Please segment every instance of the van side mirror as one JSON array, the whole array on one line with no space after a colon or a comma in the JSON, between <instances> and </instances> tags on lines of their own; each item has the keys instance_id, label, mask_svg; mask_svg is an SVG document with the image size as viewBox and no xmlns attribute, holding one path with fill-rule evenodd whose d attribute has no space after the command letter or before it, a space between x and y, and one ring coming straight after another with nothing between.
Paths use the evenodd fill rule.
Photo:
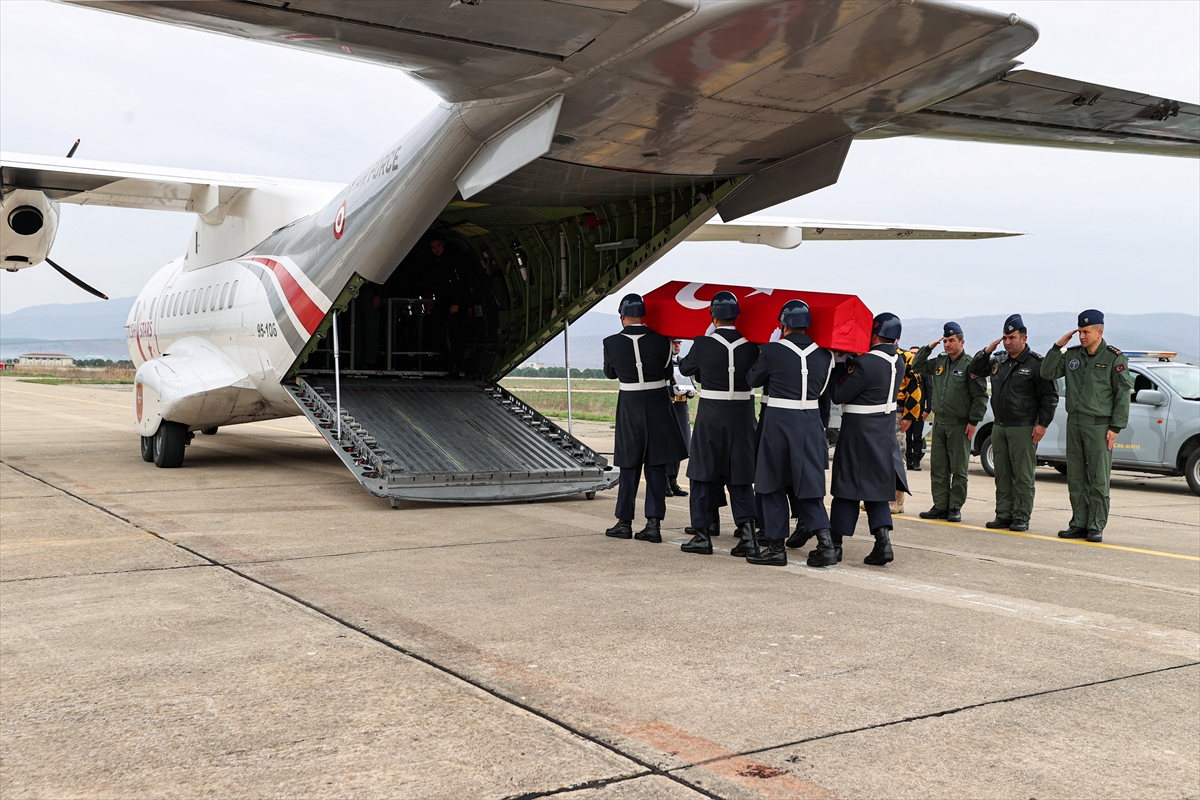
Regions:
<instances>
[{"instance_id":1,"label":"van side mirror","mask_svg":"<svg viewBox=\"0 0 1200 800\"><path fill-rule=\"evenodd\" d=\"M1166 400L1162 392L1158 390L1146 389L1138 391L1135 398L1135 402L1139 404L1155 406L1160 406L1165 405Z\"/></svg>"}]
</instances>

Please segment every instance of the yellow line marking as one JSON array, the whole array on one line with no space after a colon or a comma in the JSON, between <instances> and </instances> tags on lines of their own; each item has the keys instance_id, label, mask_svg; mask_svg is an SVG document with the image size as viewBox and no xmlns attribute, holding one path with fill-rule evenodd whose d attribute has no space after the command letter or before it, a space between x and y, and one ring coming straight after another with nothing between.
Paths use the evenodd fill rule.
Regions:
<instances>
[{"instance_id":1,"label":"yellow line marking","mask_svg":"<svg viewBox=\"0 0 1200 800\"><path fill-rule=\"evenodd\" d=\"M11 389L7 387L1 387L1 391L60 400L64 400L72 402L98 405L105 406L127 410L132 410L130 406L113 404L62 396Z\"/></svg>"},{"instance_id":2,"label":"yellow line marking","mask_svg":"<svg viewBox=\"0 0 1200 800\"><path fill-rule=\"evenodd\" d=\"M1055 536L1049 536L1024 532L1018 532L1000 529L993 529L961 523L955 523L942 520L928 520L905 515L895 515L902 519L922 523L978 531L993 534L1000 534L1039 539L1054 542L1154 555L1164 557L1195 561L1200 561L1200 557L1190 555L1165 552L1104 543L1095 543L1077 539L1065 539Z\"/></svg>"},{"instance_id":3,"label":"yellow line marking","mask_svg":"<svg viewBox=\"0 0 1200 800\"><path fill-rule=\"evenodd\" d=\"M313 432L297 431L297 430L281 428L282 427L268 425L264 423L245 423L248 425L280 431L302 436L320 438L324 439L324 437L317 433Z\"/></svg>"},{"instance_id":4,"label":"yellow line marking","mask_svg":"<svg viewBox=\"0 0 1200 800\"><path fill-rule=\"evenodd\" d=\"M45 540L26 542L12 542L0 544L0 550L6 550L16 547L61 546L83 544L103 543L157 538L150 534L134 534L117 536L69 539L61 540Z\"/></svg>"}]
</instances>

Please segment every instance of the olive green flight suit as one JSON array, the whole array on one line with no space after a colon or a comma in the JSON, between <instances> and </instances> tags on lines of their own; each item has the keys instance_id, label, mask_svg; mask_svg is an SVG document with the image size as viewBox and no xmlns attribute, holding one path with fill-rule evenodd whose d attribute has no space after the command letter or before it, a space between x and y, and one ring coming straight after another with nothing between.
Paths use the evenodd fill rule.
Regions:
<instances>
[{"instance_id":1,"label":"olive green flight suit","mask_svg":"<svg viewBox=\"0 0 1200 800\"><path fill-rule=\"evenodd\" d=\"M983 349L974 356L971 369L977 374L990 374L992 384L991 403L995 419L991 434L995 475L996 519L1029 522L1035 495L1036 445L1032 439L1035 426L1049 427L1057 408L1058 394L1055 382L1041 376L1043 357L1026 347L1020 354L1012 358L1001 348L991 356Z\"/></svg>"},{"instance_id":2,"label":"olive green flight suit","mask_svg":"<svg viewBox=\"0 0 1200 800\"><path fill-rule=\"evenodd\" d=\"M1065 378L1067 422L1066 433L1067 478L1072 512L1071 527L1103 532L1108 520L1110 498L1109 493L1112 453L1107 444L1106 435L1109 430L1118 433L1128 425L1133 380L1128 368L1128 359L1122 352L1102 341L1092 356L1081 346L1051 348L1042 363L1042 376L1048 379Z\"/></svg>"},{"instance_id":3,"label":"olive green flight suit","mask_svg":"<svg viewBox=\"0 0 1200 800\"><path fill-rule=\"evenodd\" d=\"M934 509L950 511L960 511L966 498L971 443L966 434L966 425L977 425L985 415L987 400L986 382L983 375L971 372L972 358L965 351L954 361L944 353L930 360L931 347L923 346L916 355L912 366L914 373L933 375L932 412L934 416L931 452L931 488Z\"/></svg>"}]
</instances>

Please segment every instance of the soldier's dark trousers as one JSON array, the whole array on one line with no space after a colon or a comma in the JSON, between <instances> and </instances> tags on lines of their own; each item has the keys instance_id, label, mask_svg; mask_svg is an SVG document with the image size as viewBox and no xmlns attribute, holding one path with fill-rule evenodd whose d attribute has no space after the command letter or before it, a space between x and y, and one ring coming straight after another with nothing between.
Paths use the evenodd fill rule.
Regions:
<instances>
[{"instance_id":1,"label":"soldier's dark trousers","mask_svg":"<svg viewBox=\"0 0 1200 800\"><path fill-rule=\"evenodd\" d=\"M1068 415L1066 430L1066 451L1068 488L1072 511L1071 526L1089 530L1104 531L1109 513L1109 489L1112 459L1112 451L1108 449L1106 438L1108 424L1081 424L1072 422L1074 415Z\"/></svg>"},{"instance_id":2,"label":"soldier's dark trousers","mask_svg":"<svg viewBox=\"0 0 1200 800\"><path fill-rule=\"evenodd\" d=\"M831 531L834 536L848 537L853 536L859 516L859 501L835 497L831 501L829 520ZM892 517L887 501L863 501L868 519L868 528L872 531L882 528L892 529L893 525Z\"/></svg>"},{"instance_id":3,"label":"soldier's dark trousers","mask_svg":"<svg viewBox=\"0 0 1200 800\"><path fill-rule=\"evenodd\" d=\"M692 528L707 528L713 521L722 500L723 483L693 480L690 485L691 493L689 499ZM751 485L728 485L729 500L735 523L739 525L745 522L754 520L756 516L753 490Z\"/></svg>"},{"instance_id":4,"label":"soldier's dark trousers","mask_svg":"<svg viewBox=\"0 0 1200 800\"><path fill-rule=\"evenodd\" d=\"M684 441L690 452L690 431L688 403L673 402L672 405L683 435ZM677 480L680 473L681 462L677 461L667 465L667 478L672 481Z\"/></svg>"},{"instance_id":5,"label":"soldier's dark trousers","mask_svg":"<svg viewBox=\"0 0 1200 800\"><path fill-rule=\"evenodd\" d=\"M906 465L919 464L923 458L925 450L924 432L925 420L914 420L905 435L905 455Z\"/></svg>"},{"instance_id":6,"label":"soldier's dark trousers","mask_svg":"<svg viewBox=\"0 0 1200 800\"><path fill-rule=\"evenodd\" d=\"M640 474L644 471L647 486L644 505L646 519L661 519L665 518L666 465L644 465L640 467L620 467L617 501L615 515L618 520L633 520L635 515L635 502L640 480Z\"/></svg>"},{"instance_id":7,"label":"soldier's dark trousers","mask_svg":"<svg viewBox=\"0 0 1200 800\"><path fill-rule=\"evenodd\" d=\"M794 507L809 532L813 532L830 528L830 521L822 500L818 498L801 499L795 498L792 492L786 488L775 492L757 495L762 504L765 535L770 539L785 539L790 533L790 510Z\"/></svg>"},{"instance_id":8,"label":"soldier's dark trousers","mask_svg":"<svg viewBox=\"0 0 1200 800\"><path fill-rule=\"evenodd\" d=\"M1000 519L1018 520L1028 522L1031 516L1035 493L1036 445L1032 442L1033 426L1004 426L997 423L993 426L991 435L995 476L996 504L996 517Z\"/></svg>"},{"instance_id":9,"label":"soldier's dark trousers","mask_svg":"<svg viewBox=\"0 0 1200 800\"><path fill-rule=\"evenodd\" d=\"M944 421L936 416L932 431L931 456L931 488L934 508L941 510L960 510L966 501L970 442L965 433L966 421Z\"/></svg>"}]
</instances>

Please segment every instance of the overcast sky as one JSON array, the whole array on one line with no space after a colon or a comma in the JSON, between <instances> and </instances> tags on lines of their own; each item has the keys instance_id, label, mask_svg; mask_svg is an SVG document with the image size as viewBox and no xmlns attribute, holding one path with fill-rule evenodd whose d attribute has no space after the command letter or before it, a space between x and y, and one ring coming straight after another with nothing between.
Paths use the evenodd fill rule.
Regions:
<instances>
[{"instance_id":1,"label":"overcast sky","mask_svg":"<svg viewBox=\"0 0 1200 800\"><path fill-rule=\"evenodd\" d=\"M1075 310L1091 306L1119 313L1200 312L1200 164L1197 160L914 139L854 143L838 184L763 213L810 218L979 226L1028 231L1027 237L979 242L808 243L791 252L744 244L682 244L639 278L633 288L645 291L671 279L732 282L859 294L873 311L891 310L905 317ZM434 106L436 97L396 70L32 0L0 1L0 147L16 152L61 155L80 137L79 158L347 182ZM1023 58L1028 68L1190 102L1200 101L1200 2L997 2L976 4L1021 15L1039 25L1040 40ZM134 295L158 267L182 253L194 224L192 215L64 205L54 258L112 297ZM0 313L44 303L92 300L46 267L0 274ZM616 300L609 298L600 310L613 311Z\"/></svg>"}]
</instances>

